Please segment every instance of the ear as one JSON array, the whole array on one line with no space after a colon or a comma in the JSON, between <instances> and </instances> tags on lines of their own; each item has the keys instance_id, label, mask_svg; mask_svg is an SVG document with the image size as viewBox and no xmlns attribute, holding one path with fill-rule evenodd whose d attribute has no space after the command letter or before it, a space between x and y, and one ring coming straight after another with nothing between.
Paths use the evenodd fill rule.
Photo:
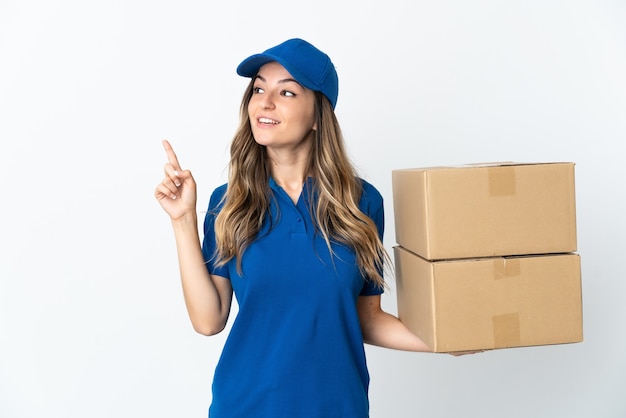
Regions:
<instances>
[{"instance_id":1,"label":"ear","mask_svg":"<svg viewBox=\"0 0 626 418\"><path fill-rule=\"evenodd\" d=\"M315 122L312 127L312 130L315 131L317 130L317 122Z\"/></svg>"}]
</instances>

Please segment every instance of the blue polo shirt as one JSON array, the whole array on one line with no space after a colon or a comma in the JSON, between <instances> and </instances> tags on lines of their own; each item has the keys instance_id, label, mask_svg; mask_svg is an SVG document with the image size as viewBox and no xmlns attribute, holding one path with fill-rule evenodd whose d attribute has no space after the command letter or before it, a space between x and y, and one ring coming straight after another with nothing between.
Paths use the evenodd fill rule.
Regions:
<instances>
[{"instance_id":1,"label":"blue polo shirt","mask_svg":"<svg viewBox=\"0 0 626 418\"><path fill-rule=\"evenodd\" d=\"M210 273L230 279L239 309L214 374L212 403L209 412L210 418L364 418L369 416L368 389L369 377L356 303L359 295L378 295L383 291L366 280L358 270L354 251L342 244L333 243L334 257L330 256L326 243L314 227L309 209L311 179L308 179L296 205L282 188L270 179L272 196L270 208L271 220L267 219L255 241L247 248L242 259L242 275L238 273L235 259L218 269L211 259L215 248L214 221L227 185L219 186L212 194L204 224L203 252ZM364 188L359 208L374 220L382 239L384 223L383 198L371 184L361 179Z\"/></svg>"}]
</instances>

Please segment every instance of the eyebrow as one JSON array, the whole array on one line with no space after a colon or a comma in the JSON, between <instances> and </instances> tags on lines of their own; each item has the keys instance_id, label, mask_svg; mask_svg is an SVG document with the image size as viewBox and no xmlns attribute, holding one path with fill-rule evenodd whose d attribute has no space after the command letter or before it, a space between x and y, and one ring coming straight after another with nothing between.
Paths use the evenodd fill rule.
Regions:
<instances>
[{"instance_id":1,"label":"eyebrow","mask_svg":"<svg viewBox=\"0 0 626 418\"><path fill-rule=\"evenodd\" d=\"M296 80L292 78L288 78L279 80L278 81L279 84L284 83L293 82L304 88L304 86ZM258 74L255 76L255 80L258 79L259 79L264 82L267 82L267 80L262 76Z\"/></svg>"}]
</instances>

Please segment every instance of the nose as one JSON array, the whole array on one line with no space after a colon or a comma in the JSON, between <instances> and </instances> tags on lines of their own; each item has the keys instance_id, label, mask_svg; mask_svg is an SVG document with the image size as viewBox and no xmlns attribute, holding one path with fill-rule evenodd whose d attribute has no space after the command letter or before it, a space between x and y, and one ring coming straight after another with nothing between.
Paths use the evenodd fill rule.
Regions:
<instances>
[{"instance_id":1,"label":"nose","mask_svg":"<svg viewBox=\"0 0 626 418\"><path fill-rule=\"evenodd\" d=\"M265 91L260 97L260 104L262 108L266 109L270 109L274 108L275 104L274 100L273 93Z\"/></svg>"}]
</instances>

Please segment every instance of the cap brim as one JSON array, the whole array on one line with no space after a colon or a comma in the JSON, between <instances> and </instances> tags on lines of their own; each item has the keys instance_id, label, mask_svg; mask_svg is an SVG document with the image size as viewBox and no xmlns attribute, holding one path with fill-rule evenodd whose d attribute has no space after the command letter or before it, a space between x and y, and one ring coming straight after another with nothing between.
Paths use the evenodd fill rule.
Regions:
<instances>
[{"instance_id":1,"label":"cap brim","mask_svg":"<svg viewBox=\"0 0 626 418\"><path fill-rule=\"evenodd\" d=\"M240 63L236 70L238 75L246 77L254 77L262 66L270 62L277 62L285 68L298 83L311 90L316 90L314 83L310 80L301 72L297 68L293 67L279 57L274 56L270 54L263 53L261 54L256 54L249 57Z\"/></svg>"},{"instance_id":2,"label":"cap brim","mask_svg":"<svg viewBox=\"0 0 626 418\"><path fill-rule=\"evenodd\" d=\"M273 57L266 54L256 54L247 58L239 64L236 71L238 75L245 77L251 77L255 76L260 68L261 67L266 64L273 61L278 61L277 57Z\"/></svg>"}]
</instances>

